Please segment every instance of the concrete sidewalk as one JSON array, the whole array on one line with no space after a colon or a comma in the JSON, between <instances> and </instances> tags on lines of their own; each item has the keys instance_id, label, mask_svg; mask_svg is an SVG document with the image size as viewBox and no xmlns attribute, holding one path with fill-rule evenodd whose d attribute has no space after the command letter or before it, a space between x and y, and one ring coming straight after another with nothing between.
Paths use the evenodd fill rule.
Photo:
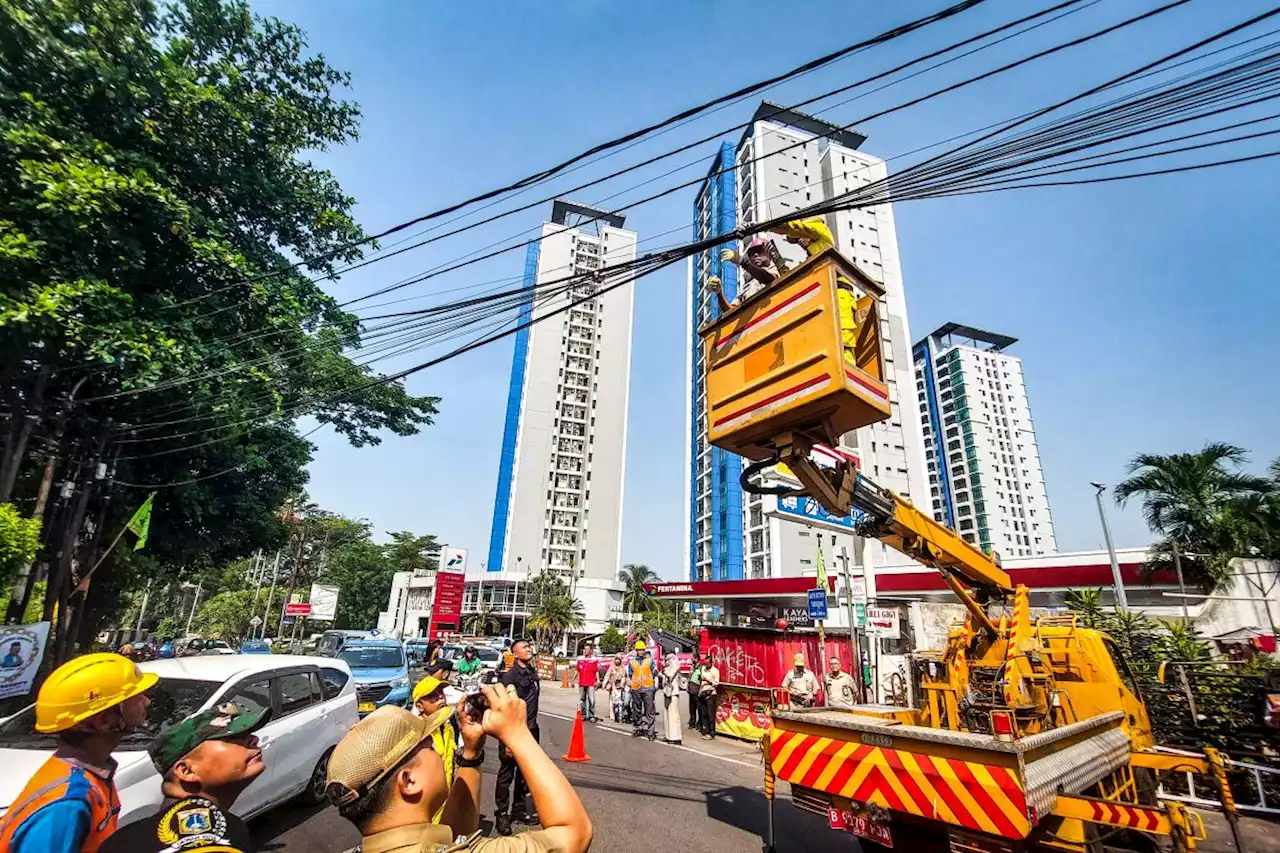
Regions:
<instances>
[{"instance_id":1,"label":"concrete sidewalk","mask_svg":"<svg viewBox=\"0 0 1280 853\"><path fill-rule=\"evenodd\" d=\"M710 741L704 741L697 732L684 728L687 700L682 693L679 704L683 736L682 745L666 744L661 739L664 728L663 698L660 692L657 697L658 713L656 727L660 739L653 744L654 748L682 749L719 759L761 768L761 777L763 785L763 768L761 755L757 744L722 736ZM579 708L579 689L575 686L566 689L556 682L542 681L539 713L571 721ZM612 737L632 735L632 726L610 721L609 697L607 691L597 690L596 711L600 721L594 724L587 723L585 734L589 753L591 741L596 731Z\"/></svg>"}]
</instances>

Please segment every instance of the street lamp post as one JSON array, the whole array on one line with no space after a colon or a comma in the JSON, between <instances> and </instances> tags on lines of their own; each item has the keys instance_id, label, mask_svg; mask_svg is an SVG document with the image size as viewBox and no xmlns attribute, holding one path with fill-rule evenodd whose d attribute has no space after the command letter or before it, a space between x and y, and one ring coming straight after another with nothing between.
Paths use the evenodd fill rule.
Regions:
<instances>
[{"instance_id":1,"label":"street lamp post","mask_svg":"<svg viewBox=\"0 0 1280 853\"><path fill-rule=\"evenodd\" d=\"M1095 497L1103 532L1105 543L1108 551L1113 579L1116 603L1119 608L1128 610L1127 599L1121 576L1117 558L1110 531L1102 499L1102 494L1106 489L1105 485L1095 482L1090 482L1096 489Z\"/></svg>"}]
</instances>

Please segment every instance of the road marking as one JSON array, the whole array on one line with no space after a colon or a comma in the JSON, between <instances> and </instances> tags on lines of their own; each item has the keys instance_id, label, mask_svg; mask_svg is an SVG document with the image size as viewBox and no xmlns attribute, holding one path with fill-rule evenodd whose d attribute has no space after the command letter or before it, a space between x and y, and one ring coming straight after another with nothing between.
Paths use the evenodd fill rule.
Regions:
<instances>
[{"instance_id":1,"label":"road marking","mask_svg":"<svg viewBox=\"0 0 1280 853\"><path fill-rule=\"evenodd\" d=\"M762 769L760 762L749 762L734 758L708 753L698 749L680 744L673 744L662 742L662 745L718 760L736 764L753 769ZM607 724L598 723L594 725L595 730L606 731L621 736L631 737L631 731L626 729L619 729ZM571 722L576 718L552 712L544 711L540 709L539 715Z\"/></svg>"}]
</instances>

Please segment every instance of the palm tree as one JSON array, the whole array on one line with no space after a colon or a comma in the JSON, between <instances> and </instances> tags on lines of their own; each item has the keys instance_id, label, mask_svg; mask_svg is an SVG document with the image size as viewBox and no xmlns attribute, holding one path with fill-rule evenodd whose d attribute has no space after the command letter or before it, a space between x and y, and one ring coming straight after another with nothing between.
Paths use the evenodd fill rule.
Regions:
<instances>
[{"instance_id":1,"label":"palm tree","mask_svg":"<svg viewBox=\"0 0 1280 853\"><path fill-rule=\"evenodd\" d=\"M1270 480L1240 472L1239 468L1248 460L1243 448L1223 443L1210 443L1198 452L1166 455L1140 453L1128 466L1128 478L1115 487L1116 502L1123 507L1131 498L1141 497L1144 521L1152 532L1164 536L1164 541L1158 544L1154 568L1166 567L1174 543L1189 556L1184 562L1186 574L1209 593L1228 575L1227 561L1242 552L1240 539L1250 538L1244 520L1252 503L1274 489Z\"/></svg>"},{"instance_id":2,"label":"palm tree","mask_svg":"<svg viewBox=\"0 0 1280 853\"><path fill-rule=\"evenodd\" d=\"M582 603L565 595L555 595L543 598L532 613L528 624L539 633L540 644L553 646L557 645L565 633L581 628L585 623L585 614Z\"/></svg>"},{"instance_id":3,"label":"palm tree","mask_svg":"<svg viewBox=\"0 0 1280 853\"><path fill-rule=\"evenodd\" d=\"M500 624L491 607L486 604L482 604L476 613L468 614L463 617L464 630L476 635L487 635L497 632L500 628Z\"/></svg>"},{"instance_id":4,"label":"palm tree","mask_svg":"<svg viewBox=\"0 0 1280 853\"><path fill-rule=\"evenodd\" d=\"M646 584L652 583L659 580L658 576L647 566L642 564L626 564L622 569L619 575L619 579L624 585L621 604L625 612L636 614L640 614L653 608L656 603L644 588Z\"/></svg>"}]
</instances>

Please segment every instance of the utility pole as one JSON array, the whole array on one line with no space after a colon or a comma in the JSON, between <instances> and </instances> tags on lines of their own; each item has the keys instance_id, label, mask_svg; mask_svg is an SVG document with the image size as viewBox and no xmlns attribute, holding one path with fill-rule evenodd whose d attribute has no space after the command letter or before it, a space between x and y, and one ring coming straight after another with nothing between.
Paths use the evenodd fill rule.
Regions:
<instances>
[{"instance_id":1,"label":"utility pole","mask_svg":"<svg viewBox=\"0 0 1280 853\"><path fill-rule=\"evenodd\" d=\"M190 636L192 628L192 623L199 601L202 590L202 581L198 581L193 598L192 604L186 624L185 635Z\"/></svg>"},{"instance_id":2,"label":"utility pole","mask_svg":"<svg viewBox=\"0 0 1280 853\"><path fill-rule=\"evenodd\" d=\"M78 496L64 533L61 546L56 556L56 565L48 580L43 611L43 621L53 622L55 606L60 603L58 618L58 634L62 635L67 624L66 614L71 564L76 548L76 543L82 531L85 516L98 468L111 428L111 418L100 423L100 430L88 463L83 467ZM66 648L60 635L54 648ZM53 662L60 662L55 654Z\"/></svg>"},{"instance_id":3,"label":"utility pole","mask_svg":"<svg viewBox=\"0 0 1280 853\"><path fill-rule=\"evenodd\" d=\"M56 419L52 440L48 443L43 474L37 494L32 518L43 522L49 495L51 491L67 420L77 392L86 380L87 376L78 380L72 388ZM34 560L21 568L15 581L5 619L9 625L21 622L35 581ZM45 542L52 541L49 537L41 537ZM47 529L53 525L44 525Z\"/></svg>"},{"instance_id":4,"label":"utility pole","mask_svg":"<svg viewBox=\"0 0 1280 853\"><path fill-rule=\"evenodd\" d=\"M266 627L270 616L282 553L282 549L278 549L272 569L272 578L267 601L265 606L261 628L260 638L265 639Z\"/></svg>"},{"instance_id":5,"label":"utility pole","mask_svg":"<svg viewBox=\"0 0 1280 853\"><path fill-rule=\"evenodd\" d=\"M145 589L135 629L136 632L141 632L143 622L148 604L149 596L152 580L149 579Z\"/></svg>"},{"instance_id":6,"label":"utility pole","mask_svg":"<svg viewBox=\"0 0 1280 853\"><path fill-rule=\"evenodd\" d=\"M859 692L865 701L865 676L862 665L860 636L856 618L856 609L854 600L848 556L846 547L842 546L841 551L842 574L845 591L852 665L857 676Z\"/></svg>"},{"instance_id":7,"label":"utility pole","mask_svg":"<svg viewBox=\"0 0 1280 853\"><path fill-rule=\"evenodd\" d=\"M1095 482L1090 482L1096 489L1095 498L1103 531L1105 543L1108 551L1113 578L1116 606L1121 609L1128 610L1127 599L1102 499L1102 494L1106 489L1105 485Z\"/></svg>"},{"instance_id":8,"label":"utility pole","mask_svg":"<svg viewBox=\"0 0 1280 853\"><path fill-rule=\"evenodd\" d=\"M1184 579L1180 557L1179 547L1177 541L1173 539L1172 544L1172 554L1180 592L1184 622L1187 626L1191 625L1185 587Z\"/></svg>"}]
</instances>

